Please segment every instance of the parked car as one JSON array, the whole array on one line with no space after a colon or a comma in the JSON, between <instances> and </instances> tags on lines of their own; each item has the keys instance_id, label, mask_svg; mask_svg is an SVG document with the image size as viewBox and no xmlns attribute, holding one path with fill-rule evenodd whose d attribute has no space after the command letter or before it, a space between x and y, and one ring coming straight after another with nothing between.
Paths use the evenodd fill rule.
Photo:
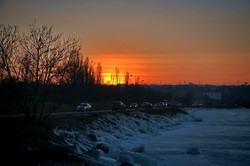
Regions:
<instances>
[{"instance_id":1,"label":"parked car","mask_svg":"<svg viewBox=\"0 0 250 166\"><path fill-rule=\"evenodd\" d=\"M89 103L80 103L77 107L77 111L85 111L88 112L86 111L91 111L92 107Z\"/></svg>"},{"instance_id":2,"label":"parked car","mask_svg":"<svg viewBox=\"0 0 250 166\"><path fill-rule=\"evenodd\" d=\"M122 101L114 101L112 105L112 111L117 111L118 110L125 111L126 106L125 105Z\"/></svg>"},{"instance_id":3,"label":"parked car","mask_svg":"<svg viewBox=\"0 0 250 166\"><path fill-rule=\"evenodd\" d=\"M165 102L160 102L158 103L157 104L156 102L155 107L160 108L165 108L169 105Z\"/></svg>"},{"instance_id":4,"label":"parked car","mask_svg":"<svg viewBox=\"0 0 250 166\"><path fill-rule=\"evenodd\" d=\"M131 103L130 106L130 108L137 108L135 109L139 108L139 105L136 103Z\"/></svg>"},{"instance_id":5,"label":"parked car","mask_svg":"<svg viewBox=\"0 0 250 166\"><path fill-rule=\"evenodd\" d=\"M153 104L149 102L144 102L141 104L141 108L153 108Z\"/></svg>"}]
</instances>

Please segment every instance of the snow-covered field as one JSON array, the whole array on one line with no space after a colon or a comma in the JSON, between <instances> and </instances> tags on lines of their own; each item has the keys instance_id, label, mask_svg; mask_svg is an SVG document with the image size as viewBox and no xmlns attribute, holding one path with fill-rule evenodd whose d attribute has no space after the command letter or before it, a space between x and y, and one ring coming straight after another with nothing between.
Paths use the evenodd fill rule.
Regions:
<instances>
[{"instance_id":1,"label":"snow-covered field","mask_svg":"<svg viewBox=\"0 0 250 166\"><path fill-rule=\"evenodd\" d=\"M164 166L168 165L172 166L199 165L210 165L214 166L219 165L250 165L250 109L186 109L189 115L180 114L176 116L172 117L160 115L150 115L138 112L134 112L130 116L122 114L112 115L107 115L95 121L90 126L83 126L81 130L71 131L59 129L54 129L54 133L64 138L63 146L69 146L72 153L83 158L90 164L98 166L119 166L123 163L127 163L136 166Z\"/></svg>"},{"instance_id":2,"label":"snow-covered field","mask_svg":"<svg viewBox=\"0 0 250 166\"><path fill-rule=\"evenodd\" d=\"M193 110L189 109L189 111L193 116L202 118L202 122L196 123L192 122L188 122L164 132L160 132L158 136L154 136L143 143L146 145L145 154L157 159L159 166L188 166L192 165L199 166L245 166L250 165L250 109L195 109ZM192 147L198 148L198 154L192 155L185 153Z\"/></svg>"}]
</instances>

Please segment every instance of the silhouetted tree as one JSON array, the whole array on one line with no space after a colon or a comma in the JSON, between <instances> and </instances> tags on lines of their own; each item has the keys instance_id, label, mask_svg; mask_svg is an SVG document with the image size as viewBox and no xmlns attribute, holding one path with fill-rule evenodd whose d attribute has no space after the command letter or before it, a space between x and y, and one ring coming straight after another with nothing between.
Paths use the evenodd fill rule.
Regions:
<instances>
[{"instance_id":1,"label":"silhouetted tree","mask_svg":"<svg viewBox=\"0 0 250 166\"><path fill-rule=\"evenodd\" d=\"M29 25L29 33L23 35L20 41L21 47L22 45L21 69L24 83L22 87L26 90L21 92L20 100L20 104L25 113L27 120L35 120L35 119L39 111L39 121L43 120L50 115L51 111L50 109L55 104L53 100L50 95L52 93L48 91L48 86L52 83L57 83L57 77L58 67L69 57L70 57L75 50L74 47L78 41L74 39L70 38L64 39L61 34L55 34L52 32L53 28L52 26L45 26L37 27L36 22Z\"/></svg>"},{"instance_id":2,"label":"silhouetted tree","mask_svg":"<svg viewBox=\"0 0 250 166\"><path fill-rule=\"evenodd\" d=\"M30 24L30 34L24 34L22 39L21 39L20 43L22 47L23 55L22 59L26 59L25 62L29 62L28 72L31 76L30 81L45 84L54 83L55 73L57 73L57 68L65 59L71 55L72 51L76 51L71 47L75 45L75 39L69 38L62 38L62 34L56 34L54 35L52 31L53 27L51 26L47 26L37 27L36 23ZM28 65L24 63L25 67Z\"/></svg>"},{"instance_id":3,"label":"silhouetted tree","mask_svg":"<svg viewBox=\"0 0 250 166\"><path fill-rule=\"evenodd\" d=\"M119 68L116 67L115 70L115 76L114 74L115 78L115 83L118 84L120 83Z\"/></svg>"},{"instance_id":4,"label":"silhouetted tree","mask_svg":"<svg viewBox=\"0 0 250 166\"><path fill-rule=\"evenodd\" d=\"M83 68L83 58L81 54L80 53L80 46L78 46L78 41L79 40L75 39L76 41L69 56L61 63L57 70L57 78L59 82L59 84L78 84L83 83L84 79Z\"/></svg>"},{"instance_id":5,"label":"silhouetted tree","mask_svg":"<svg viewBox=\"0 0 250 166\"><path fill-rule=\"evenodd\" d=\"M1 26L0 24L0 72L1 74L0 75L1 79L5 79L12 80L17 78L19 76L18 75L16 68L17 62L18 40L19 39L18 32L18 27L16 26L9 26L11 25L6 26L2 24Z\"/></svg>"},{"instance_id":6,"label":"silhouetted tree","mask_svg":"<svg viewBox=\"0 0 250 166\"><path fill-rule=\"evenodd\" d=\"M99 62L96 68L96 84L102 84L102 67L100 62Z\"/></svg>"},{"instance_id":7,"label":"silhouetted tree","mask_svg":"<svg viewBox=\"0 0 250 166\"><path fill-rule=\"evenodd\" d=\"M130 77L131 76L133 76L127 71L124 75L125 84L128 85L129 85Z\"/></svg>"},{"instance_id":8,"label":"silhouetted tree","mask_svg":"<svg viewBox=\"0 0 250 166\"><path fill-rule=\"evenodd\" d=\"M83 69L84 79L84 83L87 84L94 84L95 82L95 73L94 68L93 61L91 61L90 62L89 57L87 57L84 62Z\"/></svg>"},{"instance_id":9,"label":"silhouetted tree","mask_svg":"<svg viewBox=\"0 0 250 166\"><path fill-rule=\"evenodd\" d=\"M111 77L110 83L112 86L115 82L115 76L111 71L111 74L110 79Z\"/></svg>"}]
</instances>

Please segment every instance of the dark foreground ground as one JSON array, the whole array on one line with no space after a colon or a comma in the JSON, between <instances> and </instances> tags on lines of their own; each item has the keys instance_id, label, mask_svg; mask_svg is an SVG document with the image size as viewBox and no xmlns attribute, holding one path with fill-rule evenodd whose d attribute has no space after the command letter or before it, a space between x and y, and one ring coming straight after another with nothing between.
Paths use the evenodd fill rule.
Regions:
<instances>
[{"instance_id":1,"label":"dark foreground ground","mask_svg":"<svg viewBox=\"0 0 250 166\"><path fill-rule=\"evenodd\" d=\"M1 163L7 163L6 165L69 165L78 165L85 166L84 161L76 156L69 155L67 147L63 147L52 144L52 140L57 142L63 139L53 134L53 129L57 127L63 128L74 129L84 126L84 124L90 123L99 117L104 115L108 113L94 113L94 112L87 115L81 116L76 116L54 117L49 118L44 124L40 124L36 123L26 122L21 118L1 118L0 125L1 136L0 145L1 159ZM167 109L149 110L140 110L149 114L164 114L173 116L177 113L185 113L183 110L175 108L165 108ZM129 116L130 112L122 112ZM117 114L115 113L109 113L110 114Z\"/></svg>"}]
</instances>

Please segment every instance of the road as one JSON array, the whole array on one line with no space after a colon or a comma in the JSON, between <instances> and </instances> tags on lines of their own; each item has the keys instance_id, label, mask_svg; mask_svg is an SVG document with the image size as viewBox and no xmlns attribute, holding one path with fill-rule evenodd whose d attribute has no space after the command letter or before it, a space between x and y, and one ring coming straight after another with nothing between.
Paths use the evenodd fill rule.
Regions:
<instances>
[{"instance_id":1,"label":"road","mask_svg":"<svg viewBox=\"0 0 250 166\"><path fill-rule=\"evenodd\" d=\"M94 110L96 111L88 112L72 112L74 111L70 112L62 112L52 113L51 116L55 117L70 116L86 116L93 113L104 113L113 112L110 110ZM21 114L12 114L0 115L0 118L20 118L24 117L24 114L20 113Z\"/></svg>"},{"instance_id":2,"label":"road","mask_svg":"<svg viewBox=\"0 0 250 166\"><path fill-rule=\"evenodd\" d=\"M101 113L109 113L110 111L110 113L113 111L109 110L93 110L95 111L87 112L75 112L77 111L73 112L75 111L69 112L61 112L53 113L49 116L53 117L57 117L72 116L88 116L92 114ZM24 118L24 114L20 114L22 113L18 114L12 114L0 115L0 119L3 118ZM126 111L134 111L134 109L126 109ZM37 115L39 115L38 113Z\"/></svg>"}]
</instances>

